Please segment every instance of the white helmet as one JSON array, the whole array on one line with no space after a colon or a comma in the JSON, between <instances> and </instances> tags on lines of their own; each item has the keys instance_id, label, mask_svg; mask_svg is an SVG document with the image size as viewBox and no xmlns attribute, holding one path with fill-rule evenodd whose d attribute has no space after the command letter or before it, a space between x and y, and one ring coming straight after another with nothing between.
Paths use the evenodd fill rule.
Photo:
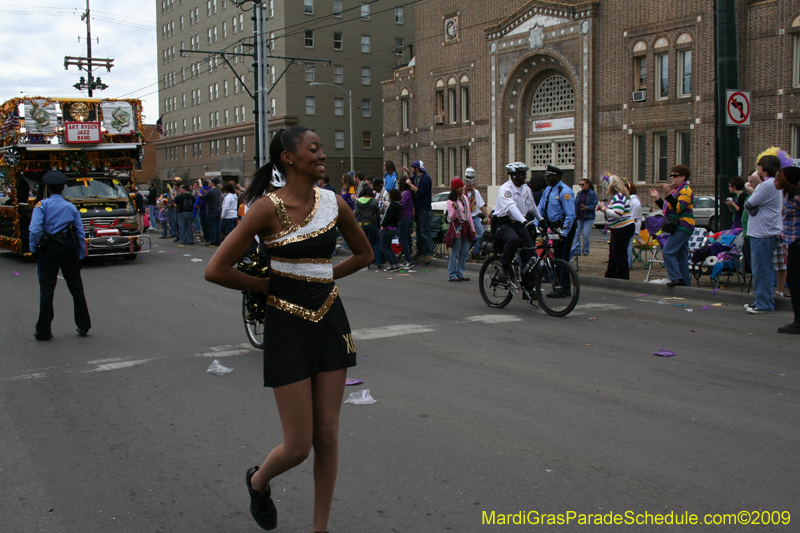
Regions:
<instances>
[{"instance_id":1,"label":"white helmet","mask_svg":"<svg viewBox=\"0 0 800 533\"><path fill-rule=\"evenodd\" d=\"M466 184L473 185L475 182L476 178L476 174L474 168L470 167L467 167L464 173L465 183Z\"/></svg>"},{"instance_id":2,"label":"white helmet","mask_svg":"<svg viewBox=\"0 0 800 533\"><path fill-rule=\"evenodd\" d=\"M509 164L505 167L508 174L511 175L515 175L519 173L525 173L529 170L527 166L523 163L519 162L514 162Z\"/></svg>"}]
</instances>

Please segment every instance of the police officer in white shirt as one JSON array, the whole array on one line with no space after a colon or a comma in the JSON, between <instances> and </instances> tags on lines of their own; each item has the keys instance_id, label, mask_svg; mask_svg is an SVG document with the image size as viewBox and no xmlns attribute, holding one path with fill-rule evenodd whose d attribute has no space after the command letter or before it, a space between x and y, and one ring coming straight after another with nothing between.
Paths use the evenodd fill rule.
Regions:
<instances>
[{"instance_id":1,"label":"police officer in white shirt","mask_svg":"<svg viewBox=\"0 0 800 533\"><path fill-rule=\"evenodd\" d=\"M524 265L533 254L535 244L532 236L526 225L534 222L528 222L527 215L532 214L538 222L543 219L537 207L530 189L526 184L528 168L525 164L516 161L505 166L510 178L498 191L494 212L498 220L498 228L495 236L504 243L501 259L501 269L499 269L495 279L499 282L507 280L510 266L518 249Z\"/></svg>"}]
</instances>

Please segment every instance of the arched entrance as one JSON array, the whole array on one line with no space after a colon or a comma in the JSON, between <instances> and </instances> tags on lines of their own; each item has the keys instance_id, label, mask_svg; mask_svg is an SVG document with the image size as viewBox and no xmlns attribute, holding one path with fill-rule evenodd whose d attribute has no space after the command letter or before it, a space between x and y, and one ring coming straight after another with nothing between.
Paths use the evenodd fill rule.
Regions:
<instances>
[{"instance_id":1,"label":"arched entrance","mask_svg":"<svg viewBox=\"0 0 800 533\"><path fill-rule=\"evenodd\" d=\"M548 164L554 165L564 170L563 181L570 186L574 182L575 156L575 92L571 81L555 69L542 71L530 81L523 97L524 126L525 152L526 164L534 171L544 171Z\"/></svg>"}]
</instances>

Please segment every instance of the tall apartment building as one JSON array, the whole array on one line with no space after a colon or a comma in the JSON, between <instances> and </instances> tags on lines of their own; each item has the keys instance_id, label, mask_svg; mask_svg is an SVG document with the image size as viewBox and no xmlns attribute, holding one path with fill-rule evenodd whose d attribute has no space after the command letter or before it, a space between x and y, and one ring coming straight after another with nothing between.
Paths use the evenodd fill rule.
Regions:
<instances>
[{"instance_id":1,"label":"tall apartment building","mask_svg":"<svg viewBox=\"0 0 800 533\"><path fill-rule=\"evenodd\" d=\"M383 156L381 80L390 78L402 50L413 41L413 5L400 6L387 0L368 1L340 0L263 0L268 19L264 37L269 39L271 56L267 61L269 89L269 129L272 133L285 126L302 125L317 131L328 158L328 173L335 183L350 166L350 91L352 95L352 132L355 169L379 175ZM228 0L162 0L158 14L159 92L160 112L166 136L156 142L159 180L180 176L192 179L217 176L243 183L255 170L254 103L252 98L254 74L252 58L235 54L252 54L253 33L252 2L246 2L244 11ZM228 52L227 63L220 55L206 52ZM311 82L330 85L311 86ZM192 50L181 55L180 49Z\"/></svg>"},{"instance_id":2,"label":"tall apartment building","mask_svg":"<svg viewBox=\"0 0 800 533\"><path fill-rule=\"evenodd\" d=\"M695 194L714 194L716 146L714 0L494 0L434 0L417 5L417 30L414 63L396 71L393 79L384 83L384 156L398 163L423 159L435 183L443 188L469 164L477 170L480 187L497 187L507 180L503 166L511 161L523 161L534 170L543 170L546 164L556 164L566 170L565 181L570 184L585 176L600 185L600 176L607 171L633 180L640 189L668 183L669 167L682 162L692 167ZM752 91L752 126L740 128L743 174L754 171L756 155L770 146L778 145L800 159L800 4L797 0L737 1L740 72L739 88ZM639 198L650 201L646 191Z\"/></svg>"}]
</instances>

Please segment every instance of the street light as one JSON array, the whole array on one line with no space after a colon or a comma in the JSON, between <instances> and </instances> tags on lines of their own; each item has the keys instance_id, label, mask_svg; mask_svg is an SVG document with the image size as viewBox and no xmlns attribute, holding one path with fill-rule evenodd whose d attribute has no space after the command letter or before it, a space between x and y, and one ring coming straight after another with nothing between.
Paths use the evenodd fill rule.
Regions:
<instances>
[{"instance_id":1,"label":"street light","mask_svg":"<svg viewBox=\"0 0 800 533\"><path fill-rule=\"evenodd\" d=\"M343 92L348 95L349 103L349 124L350 132L349 130L350 142L350 172L354 173L353 143L353 131L352 108L352 91L348 91L337 85L330 83L310 82L309 86L322 86L324 85L333 87Z\"/></svg>"}]
</instances>

